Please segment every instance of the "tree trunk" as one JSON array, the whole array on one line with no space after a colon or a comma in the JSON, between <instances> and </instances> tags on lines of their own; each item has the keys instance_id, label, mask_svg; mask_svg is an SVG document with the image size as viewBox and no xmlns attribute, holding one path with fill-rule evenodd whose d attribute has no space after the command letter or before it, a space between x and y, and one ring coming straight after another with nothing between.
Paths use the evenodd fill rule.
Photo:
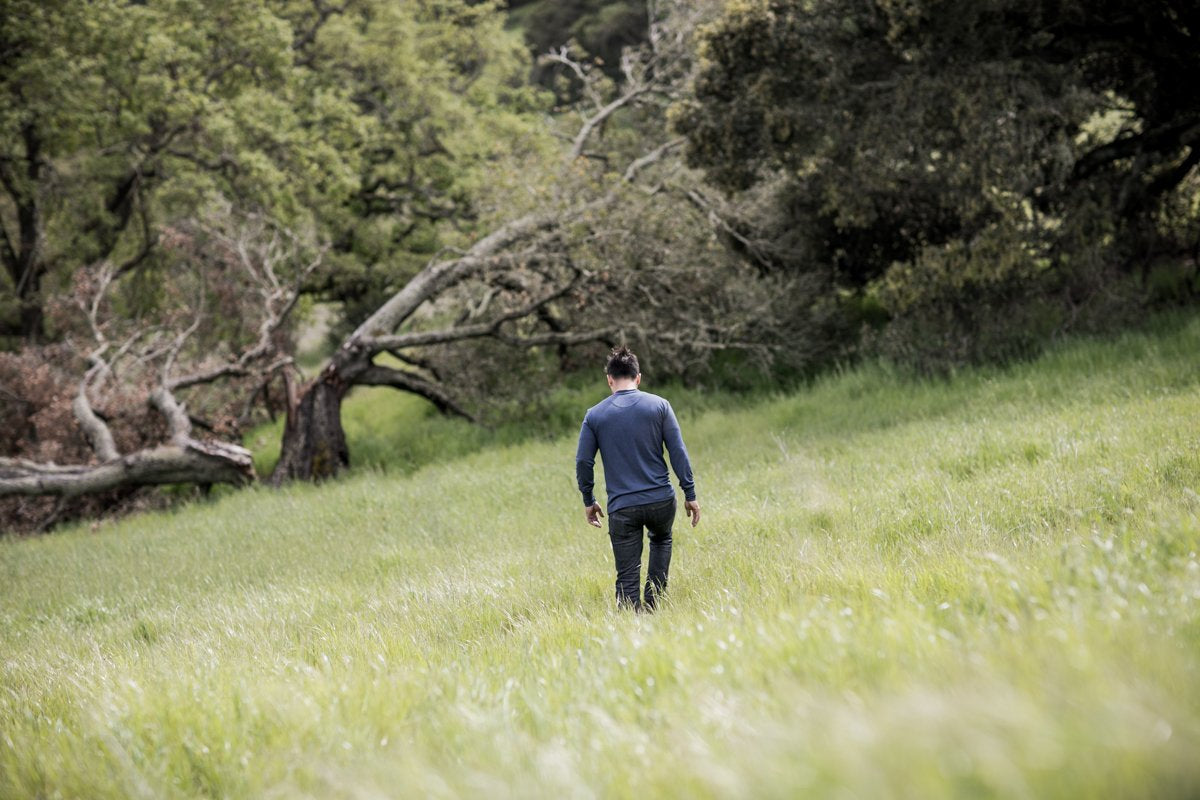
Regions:
<instances>
[{"instance_id":1,"label":"tree trunk","mask_svg":"<svg viewBox=\"0 0 1200 800\"><path fill-rule=\"evenodd\" d=\"M184 441L147 449L95 465L65 465L43 464L20 459L0 458L0 498L15 495L44 495L77 496L130 486L182 483L229 483L238 485L254 481L251 454L242 447L222 442L205 442L189 439Z\"/></svg>"},{"instance_id":2,"label":"tree trunk","mask_svg":"<svg viewBox=\"0 0 1200 800\"><path fill-rule=\"evenodd\" d=\"M40 298L21 298L20 325L20 336L26 343L34 343L44 341L45 337L44 313L40 303Z\"/></svg>"},{"instance_id":3,"label":"tree trunk","mask_svg":"<svg viewBox=\"0 0 1200 800\"><path fill-rule=\"evenodd\" d=\"M341 403L350 385L341 379L336 369L327 369L311 384L303 390L297 402L289 405L279 459L269 481L274 487L291 480L319 480L333 476L349 465L349 453L341 418Z\"/></svg>"}]
</instances>

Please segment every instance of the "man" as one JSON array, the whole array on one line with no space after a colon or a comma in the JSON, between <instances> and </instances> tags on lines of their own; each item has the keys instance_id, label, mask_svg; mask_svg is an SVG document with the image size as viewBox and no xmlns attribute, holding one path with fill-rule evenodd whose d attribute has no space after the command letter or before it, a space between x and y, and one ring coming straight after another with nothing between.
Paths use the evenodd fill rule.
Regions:
<instances>
[{"instance_id":1,"label":"man","mask_svg":"<svg viewBox=\"0 0 1200 800\"><path fill-rule=\"evenodd\" d=\"M586 522L598 528L604 512L594 498L594 460L598 448L602 458L608 498L609 530L616 567L616 597L619 607L654 611L659 595L666 589L672 548L672 528L677 505L663 453L664 444L685 498L684 506L694 528L701 518L691 467L678 423L670 404L661 397L640 391L641 373L637 357L624 346L614 348L606 363L607 380L612 395L587 411L581 428L576 455L577 483L582 494ZM639 580L643 543L643 527L649 531L650 550L644 605L640 597Z\"/></svg>"}]
</instances>

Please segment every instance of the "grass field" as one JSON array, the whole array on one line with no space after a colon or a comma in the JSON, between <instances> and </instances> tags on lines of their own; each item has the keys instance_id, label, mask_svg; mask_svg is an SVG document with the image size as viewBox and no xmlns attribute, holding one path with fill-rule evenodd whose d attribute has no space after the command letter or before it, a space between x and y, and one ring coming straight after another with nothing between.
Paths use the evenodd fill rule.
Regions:
<instances>
[{"instance_id":1,"label":"grass field","mask_svg":"<svg viewBox=\"0 0 1200 800\"><path fill-rule=\"evenodd\" d=\"M1034 363L920 383L869 365L829 377L795 394L750 400L671 391L695 465L705 519L695 531L678 521L670 599L656 616L621 615L611 608L611 554L605 534L585 526L573 484L573 434L546 439L467 430L392 394L363 394L347 412L373 424L351 429L352 447L377 454L346 479L328 485L248 490L180 510L0 544L0 797L635 797L1196 797L1200 781L1200 319L1168 318L1146 333L1066 344ZM578 414L603 393L577 394Z\"/></svg>"}]
</instances>

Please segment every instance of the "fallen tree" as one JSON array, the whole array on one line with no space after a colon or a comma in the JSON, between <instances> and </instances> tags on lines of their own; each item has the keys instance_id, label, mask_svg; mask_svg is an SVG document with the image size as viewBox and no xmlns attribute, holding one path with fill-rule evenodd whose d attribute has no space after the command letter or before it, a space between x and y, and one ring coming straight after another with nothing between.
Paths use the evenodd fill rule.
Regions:
<instances>
[{"instance_id":1,"label":"fallen tree","mask_svg":"<svg viewBox=\"0 0 1200 800\"><path fill-rule=\"evenodd\" d=\"M315 378L299 389L289 404L280 458L270 480L275 484L294 479L312 480L332 476L349 464L349 453L341 421L341 403L354 385L388 386L426 398L442 411L469 418L473 417L434 376L421 374L421 361L411 351L418 348L489 337L517 346L569 345L610 338L619 333L615 324L594 329L521 331L517 323L536 323L552 302L582 289L595 275L570 266L553 245L554 233L589 211L598 211L616 200L617 193L553 214L532 213L498 227L459 256L430 263L344 340ZM466 280L482 276L489 290L487 305L501 292L518 304L485 315L468 308L455 323L441 328L397 332L424 304L436 302L444 293ZM377 355L390 353L413 368L400 369L375 363ZM527 268L531 261L543 265L540 270Z\"/></svg>"},{"instance_id":2,"label":"fallen tree","mask_svg":"<svg viewBox=\"0 0 1200 800\"><path fill-rule=\"evenodd\" d=\"M646 48L623 59L626 82L614 86L593 75L566 49L552 57L577 69L587 88L577 132L567 134L563 160L549 171L553 202L529 201L530 211L494 213L495 227L457 250L445 249L401 285L340 343L324 365L307 381L291 363L286 320L327 249L260 215L227 213L215 222L182 224L155 236L166 253L174 247L193 268L197 299L153 320L129 320L111 308L114 288L126 273L105 263L81 272L76 307L82 335L66 348L79 373L69 417L89 450L67 459L52 451L0 461L0 497L37 494L76 497L162 483L241 484L254 479L250 454L235 442L245 424L213 424L189 410L200 388L222 386L221 414L247 422L252 408L268 399L271 383L285 385L273 398L288 415L272 483L329 478L350 464L340 407L353 386L385 386L426 398L442 412L475 420L478 404L463 396L474 369L505 368L444 358L452 350L470 355L473 347L496 346L512 352L545 349L564 359L571 348L591 343L654 342L672 355L677 370L720 349L735 349L763 361L772 347L761 334L789 303L786 287L723 271L737 266L717 245L711 221L685 201L677 185L693 179L678 157L682 139L666 133L665 110L690 73L692 18L685 16L652 25ZM213 356L213 325L241 325L240 345ZM621 114L626 131L641 126L615 146L600 140ZM123 419L118 434L111 423L123 410L140 409L135 419ZM643 151L630 146L656 135L660 140ZM54 422L60 430L66 422L61 401ZM204 311L205 293L218 295L216 304ZM168 291L179 297L187 287L182 284Z\"/></svg>"},{"instance_id":3,"label":"fallen tree","mask_svg":"<svg viewBox=\"0 0 1200 800\"><path fill-rule=\"evenodd\" d=\"M625 201L645 171L673 156L684 140L672 137L643 152L628 155L618 169L611 162L613 155L589 153L587 148L619 110L640 107L650 110L658 130L666 130L665 110L685 82L692 65L691 39L698 12L682 3L672 3L671 14L652 14L647 45L626 51L621 63L623 82L613 86L564 47L546 56L545 60L568 66L584 86L577 130L562 137L570 142L558 181L569 188L572 200L550 211L537 210L503 222L456 255L431 261L346 337L316 377L291 395L281 454L270 480L276 485L294 479L310 480L330 477L349 464L349 453L341 421L341 402L355 385L388 386L424 397L444 412L472 417L414 349L489 337L515 347L560 347L625 338L621 319L613 316L598 326L582 326L553 312L554 303L569 297L577 309L590 306L587 294L611 283L611 277L579 267L572 258L579 241L573 241L568 229L582 225L592 237L626 234L628 229L605 229L604 216ZM436 304L451 290L470 279L482 288L477 306L467 305L452 325L401 329L424 307ZM601 179L571 183L570 172L583 162L599 162ZM375 360L385 352L406 363L405 369L384 366ZM639 187L648 194L660 191L661 185Z\"/></svg>"},{"instance_id":4,"label":"fallen tree","mask_svg":"<svg viewBox=\"0 0 1200 800\"><path fill-rule=\"evenodd\" d=\"M163 247L179 259L165 278L168 302L130 314L131 299L118 290L128 272L106 261L78 271L71 298L57 311L58 323L72 332L61 345L3 355L6 383L36 375L44 384L39 397L22 397L22 385L6 393L27 405L24 425L13 425L18 440L5 444L9 451L65 457L76 463L58 463L62 458L0 457L0 498L47 495L70 498L162 484L243 484L256 480L250 451L226 438L238 430L240 413L276 374L291 366L284 325L300 296L304 279L320 265L326 249L258 214L237 215L227 209L214 219L184 222L162 232ZM222 419L190 412L187 397L207 392L196 404ZM72 391L67 381L72 371L78 376ZM60 504L51 517L64 513ZM71 421L76 432L64 430Z\"/></svg>"}]
</instances>

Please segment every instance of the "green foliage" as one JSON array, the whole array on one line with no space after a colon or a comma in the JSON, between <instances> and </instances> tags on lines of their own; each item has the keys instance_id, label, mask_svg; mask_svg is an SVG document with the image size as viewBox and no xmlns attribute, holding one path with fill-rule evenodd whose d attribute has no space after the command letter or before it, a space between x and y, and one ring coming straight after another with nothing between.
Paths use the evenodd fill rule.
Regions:
<instances>
[{"instance_id":1,"label":"green foliage","mask_svg":"<svg viewBox=\"0 0 1200 800\"><path fill-rule=\"evenodd\" d=\"M9 281L2 289L23 306L21 334L41 336L46 295L62 291L76 267L102 260L135 267L153 244L161 216L172 219L195 208L205 194L218 191L264 206L273 190L310 184L303 174L280 180L272 143L259 140L260 131L275 129L288 114L286 92L291 61L288 27L252 0L214 4L167 1L141 5L105 1L93 3L27 3L18 1L4 4L4 69L0 70L0 212L5 248L0 248ZM6 328L17 333L12 320L2 320ZM258 129L249 123L270 116Z\"/></svg>"},{"instance_id":2,"label":"green foliage","mask_svg":"<svg viewBox=\"0 0 1200 800\"><path fill-rule=\"evenodd\" d=\"M1035 363L963 372L952 381L911 380L869 364L821 380L803 392L713 412L672 391L696 465L705 518L697 530L677 524L670 601L654 616L617 615L611 607L611 555L605 535L584 526L570 473L574 437L493 448L403 477L367 470L338 483L244 492L194 507L31 539L0 540L0 687L0 795L117 797L422 795L781 796L979 797L1192 796L1200 785L1200 661L1198 393L1196 318L1160 318L1152 332L1059 346Z\"/></svg>"},{"instance_id":3,"label":"green foliage","mask_svg":"<svg viewBox=\"0 0 1200 800\"><path fill-rule=\"evenodd\" d=\"M647 8L644 0L510 0L510 23L520 28L534 57L573 42L595 59L603 71L614 80L620 79L620 59L623 48L637 45L645 41L648 28ZM563 77L553 69L541 67L535 71L534 79L545 85L552 86L556 77Z\"/></svg>"},{"instance_id":4,"label":"green foliage","mask_svg":"<svg viewBox=\"0 0 1200 800\"><path fill-rule=\"evenodd\" d=\"M0 247L8 275L0 308L41 312L49 295L61 292L75 268L98 261L169 269L153 246L162 228L197 215L219 195L240 209L260 210L290 226L316 225L338 253L310 288L343 302L356 320L443 246L456 240L479 214L477 203L496 161L539 151L544 135L534 119L547 100L524 84L529 61L517 37L503 30L504 17L494 3L433 0L403 4L365 0L334 9L300 0L213 2L27 3L5 3L0 91L0 216L9 248Z\"/></svg>"},{"instance_id":5,"label":"green foliage","mask_svg":"<svg viewBox=\"0 0 1200 800\"><path fill-rule=\"evenodd\" d=\"M945 360L1005 357L1045 342L1045 332L1112 316L1105 289L1116 282L1126 317L1143 301L1139 273L1149 254L1179 259L1194 242L1159 211L1194 205L1196 184L1188 179L1200 157L1190 134L1200 113L1195 97L1179 97L1180 79L1198 72L1192 33L1199 22L1193 3L1164 3L1148 11L1139 3L1048 3L1020 0L944 5L930 2L758 0L731 4L706 34L694 98L676 109L676 124L689 138L689 159L730 191L748 191L748 202L770 207L754 230L777 268L818 275L836 291L874 295L897 323L887 335L913 351L963 337L974 340L944 352ZM1048 320L1001 335L1009 313L1030 298L1038 299Z\"/></svg>"},{"instance_id":6,"label":"green foliage","mask_svg":"<svg viewBox=\"0 0 1200 800\"><path fill-rule=\"evenodd\" d=\"M498 166L544 154L548 137L536 118L548 101L524 82L529 63L517 37L503 30L504 19L493 2L471 5L453 0L430 0L419 3L363 3L325 23L310 50L306 83L335 98L353 123L353 141L346 143L355 160L352 191L333 197L329 212L331 236L339 251L322 287L326 296L342 302L347 324L356 325L443 247L464 241L455 228L469 230L481 214Z\"/></svg>"}]
</instances>

